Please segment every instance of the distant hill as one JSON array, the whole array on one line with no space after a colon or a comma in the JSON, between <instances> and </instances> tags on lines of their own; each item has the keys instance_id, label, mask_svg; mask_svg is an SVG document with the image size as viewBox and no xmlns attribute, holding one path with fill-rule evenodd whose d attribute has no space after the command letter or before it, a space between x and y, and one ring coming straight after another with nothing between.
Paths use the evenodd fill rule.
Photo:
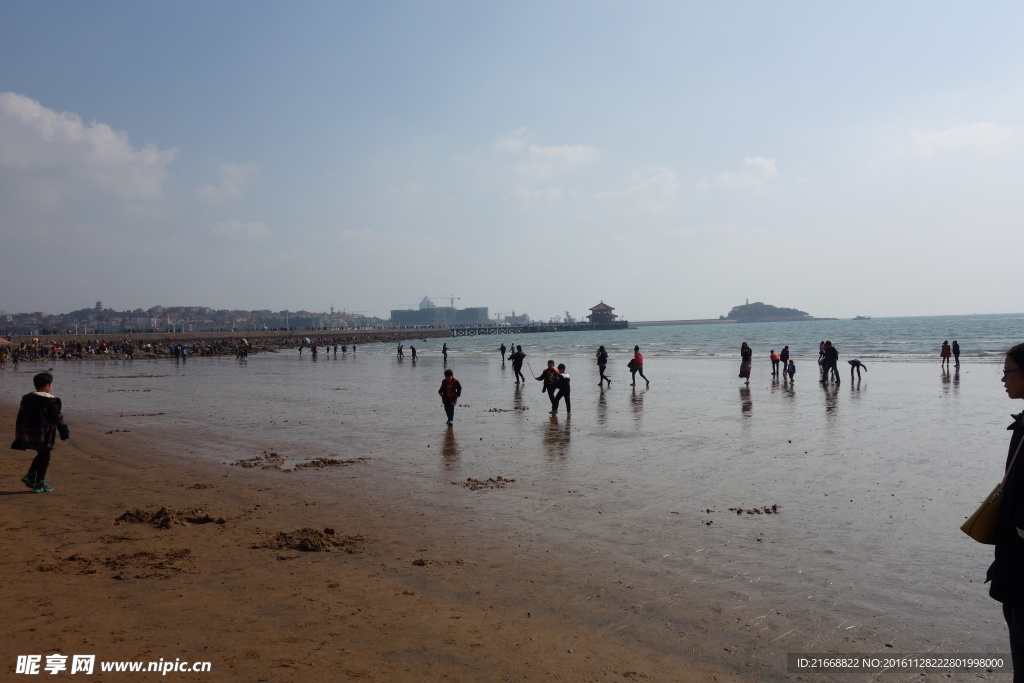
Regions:
<instances>
[{"instance_id":1,"label":"distant hill","mask_svg":"<svg viewBox=\"0 0 1024 683\"><path fill-rule=\"evenodd\" d=\"M793 308L778 307L760 302L756 302L734 307L724 319L734 320L738 322L764 322L806 320L815 319L806 312Z\"/></svg>"}]
</instances>

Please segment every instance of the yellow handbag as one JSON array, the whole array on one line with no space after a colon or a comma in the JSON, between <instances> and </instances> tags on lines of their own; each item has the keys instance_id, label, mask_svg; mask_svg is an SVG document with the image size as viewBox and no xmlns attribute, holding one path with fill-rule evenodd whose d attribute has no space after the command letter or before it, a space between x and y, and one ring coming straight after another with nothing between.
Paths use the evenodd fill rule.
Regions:
<instances>
[{"instance_id":1,"label":"yellow handbag","mask_svg":"<svg viewBox=\"0 0 1024 683\"><path fill-rule=\"evenodd\" d=\"M997 528L1002 496L1003 487L1024 441L1022 437L1007 469L1003 479L992 491L975 511L960 528L965 533L978 542L991 545L996 542Z\"/></svg>"}]
</instances>

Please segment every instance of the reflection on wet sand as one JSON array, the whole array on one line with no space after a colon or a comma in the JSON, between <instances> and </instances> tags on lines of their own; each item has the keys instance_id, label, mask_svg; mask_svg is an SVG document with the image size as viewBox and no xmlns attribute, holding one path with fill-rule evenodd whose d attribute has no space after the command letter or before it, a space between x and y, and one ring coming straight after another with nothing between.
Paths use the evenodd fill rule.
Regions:
<instances>
[{"instance_id":1,"label":"reflection on wet sand","mask_svg":"<svg viewBox=\"0 0 1024 683\"><path fill-rule=\"evenodd\" d=\"M837 383L835 384L823 383L821 385L825 398L825 407L826 413L829 418L833 417L838 404L838 392L841 385Z\"/></svg>"},{"instance_id":2,"label":"reflection on wet sand","mask_svg":"<svg viewBox=\"0 0 1024 683\"><path fill-rule=\"evenodd\" d=\"M599 394L597 401L597 420L599 425L607 425L608 421L608 407L605 392L602 390Z\"/></svg>"},{"instance_id":3,"label":"reflection on wet sand","mask_svg":"<svg viewBox=\"0 0 1024 683\"><path fill-rule=\"evenodd\" d=\"M647 391L646 389L642 390L638 393L636 388L632 387L631 404L634 417L638 426L640 425L642 416L644 395Z\"/></svg>"},{"instance_id":4,"label":"reflection on wet sand","mask_svg":"<svg viewBox=\"0 0 1024 683\"><path fill-rule=\"evenodd\" d=\"M445 466L452 466L458 461L460 454L459 448L453 428L446 429L442 446L442 455Z\"/></svg>"},{"instance_id":5,"label":"reflection on wet sand","mask_svg":"<svg viewBox=\"0 0 1024 683\"><path fill-rule=\"evenodd\" d=\"M554 459L560 459L566 456L571 440L569 422L570 418L566 418L564 423L560 423L557 416L552 415L545 429L543 440L545 450L549 458Z\"/></svg>"},{"instance_id":6,"label":"reflection on wet sand","mask_svg":"<svg viewBox=\"0 0 1024 683\"><path fill-rule=\"evenodd\" d=\"M750 389L748 385L744 385L738 388L741 402L741 411L744 417L751 417L753 405Z\"/></svg>"}]
</instances>

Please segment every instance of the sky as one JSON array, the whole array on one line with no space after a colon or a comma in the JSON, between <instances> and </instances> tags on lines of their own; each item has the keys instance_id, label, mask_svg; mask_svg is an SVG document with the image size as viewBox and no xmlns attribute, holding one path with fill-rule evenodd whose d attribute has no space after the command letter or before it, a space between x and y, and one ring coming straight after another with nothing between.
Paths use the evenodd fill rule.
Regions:
<instances>
[{"instance_id":1,"label":"sky","mask_svg":"<svg viewBox=\"0 0 1024 683\"><path fill-rule=\"evenodd\" d=\"M182 305L227 309L348 310L384 317L423 299L544 320L567 312L580 318L601 300L629 321L715 318L749 299L832 317L1021 312L1014 252L1021 235L1024 132L1024 4L931 2L490 2L199 1L10 2L0 4L0 310L59 313L92 306L98 300L117 310Z\"/></svg>"}]
</instances>

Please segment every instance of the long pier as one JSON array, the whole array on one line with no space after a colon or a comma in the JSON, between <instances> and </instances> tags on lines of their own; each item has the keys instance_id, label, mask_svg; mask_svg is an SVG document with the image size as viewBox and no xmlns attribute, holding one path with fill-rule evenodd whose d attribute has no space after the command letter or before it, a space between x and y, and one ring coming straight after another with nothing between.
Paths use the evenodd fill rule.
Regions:
<instances>
[{"instance_id":1,"label":"long pier","mask_svg":"<svg viewBox=\"0 0 1024 683\"><path fill-rule=\"evenodd\" d=\"M464 326L450 327L452 337L506 334L521 334L555 332L595 331L628 329L629 325L628 321L617 321L613 323L534 323L517 325L513 324L497 325Z\"/></svg>"}]
</instances>

